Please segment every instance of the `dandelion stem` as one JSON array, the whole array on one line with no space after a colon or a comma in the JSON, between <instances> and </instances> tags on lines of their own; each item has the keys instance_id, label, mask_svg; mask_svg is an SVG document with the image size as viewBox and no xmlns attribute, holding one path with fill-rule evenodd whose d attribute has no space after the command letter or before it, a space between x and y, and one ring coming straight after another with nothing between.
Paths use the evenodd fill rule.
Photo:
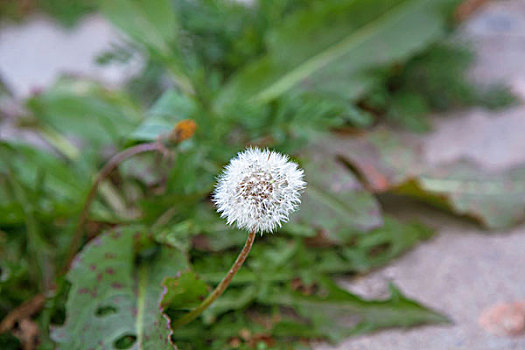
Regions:
<instances>
[{"instance_id":1,"label":"dandelion stem","mask_svg":"<svg viewBox=\"0 0 525 350\"><path fill-rule=\"evenodd\" d=\"M178 328L192 321L197 317L215 301L218 297L222 295L235 275L240 269L249 253L255 240L256 231L251 231L249 234L245 244L234 263L227 274L211 294L194 309L176 321L172 324L173 328Z\"/></svg>"}]
</instances>

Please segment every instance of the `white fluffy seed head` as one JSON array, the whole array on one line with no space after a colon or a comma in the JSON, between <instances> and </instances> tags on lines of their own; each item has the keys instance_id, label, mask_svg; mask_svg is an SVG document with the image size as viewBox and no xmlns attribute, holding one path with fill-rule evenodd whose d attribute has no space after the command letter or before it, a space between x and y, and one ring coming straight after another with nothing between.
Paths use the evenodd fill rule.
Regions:
<instances>
[{"instance_id":1,"label":"white fluffy seed head","mask_svg":"<svg viewBox=\"0 0 525 350\"><path fill-rule=\"evenodd\" d=\"M296 210L300 203L300 194L307 184L303 179L304 173L296 163L289 161L288 157L276 152L254 148L248 148L232 159L218 179L213 198L221 217L226 218L229 225L235 223L239 228L262 233L272 231L283 222L287 221L290 213Z\"/></svg>"}]
</instances>

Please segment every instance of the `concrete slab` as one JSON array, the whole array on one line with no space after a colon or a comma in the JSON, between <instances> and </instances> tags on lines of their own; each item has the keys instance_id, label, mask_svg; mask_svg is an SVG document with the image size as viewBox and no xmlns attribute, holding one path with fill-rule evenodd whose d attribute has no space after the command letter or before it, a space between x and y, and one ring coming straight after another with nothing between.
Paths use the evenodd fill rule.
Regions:
<instances>
[{"instance_id":1,"label":"concrete slab","mask_svg":"<svg viewBox=\"0 0 525 350\"><path fill-rule=\"evenodd\" d=\"M521 93L525 83L525 37L525 0L504 0L502 1L490 1L479 11L472 16L460 29L460 36L472 44L477 53L477 61L472 71L472 77L481 84L485 83L502 82L508 84Z\"/></svg>"},{"instance_id":2,"label":"concrete slab","mask_svg":"<svg viewBox=\"0 0 525 350\"><path fill-rule=\"evenodd\" d=\"M143 63L138 59L133 61L128 65L111 65L99 66L95 60L98 55L111 48L111 45L120 42L122 38L109 23L99 16L91 15L83 19L72 29L65 29L51 19L44 16L37 16L30 18L23 23L2 25L0 29L0 75L16 98L23 98L28 96L34 91L52 85L61 74L68 74L82 76L101 81L111 86L116 86L122 83L139 70Z\"/></svg>"},{"instance_id":3,"label":"concrete slab","mask_svg":"<svg viewBox=\"0 0 525 350\"><path fill-rule=\"evenodd\" d=\"M423 154L426 161L433 166L442 163L450 163L463 158L467 158L490 171L495 171L519 165L525 163L525 107L521 105L504 111L493 112L480 109L473 109L463 112L439 117L433 120L433 132L423 137ZM523 61L525 66L525 55Z\"/></svg>"}]
</instances>

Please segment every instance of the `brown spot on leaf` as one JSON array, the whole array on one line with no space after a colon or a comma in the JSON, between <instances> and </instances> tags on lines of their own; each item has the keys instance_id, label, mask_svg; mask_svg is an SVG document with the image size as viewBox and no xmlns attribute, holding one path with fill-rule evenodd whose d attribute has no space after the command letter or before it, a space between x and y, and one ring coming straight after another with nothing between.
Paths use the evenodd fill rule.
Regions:
<instances>
[{"instance_id":1,"label":"brown spot on leaf","mask_svg":"<svg viewBox=\"0 0 525 350\"><path fill-rule=\"evenodd\" d=\"M123 287L123 285L121 283L115 282L111 284L111 287L115 289L122 289Z\"/></svg>"}]
</instances>

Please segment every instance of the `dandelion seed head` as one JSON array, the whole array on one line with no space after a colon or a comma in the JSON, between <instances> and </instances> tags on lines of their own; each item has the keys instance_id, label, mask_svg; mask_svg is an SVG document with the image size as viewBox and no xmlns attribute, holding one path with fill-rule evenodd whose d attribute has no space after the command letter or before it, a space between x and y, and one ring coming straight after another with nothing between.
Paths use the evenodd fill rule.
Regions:
<instances>
[{"instance_id":1,"label":"dandelion seed head","mask_svg":"<svg viewBox=\"0 0 525 350\"><path fill-rule=\"evenodd\" d=\"M304 171L295 163L290 161L287 156L276 152L254 148L248 148L232 159L218 179L213 198L218 210L222 217L226 218L228 224L236 224L239 228L262 233L272 231L288 220L290 214L297 209L300 203L300 196L307 183L303 181Z\"/></svg>"}]
</instances>

